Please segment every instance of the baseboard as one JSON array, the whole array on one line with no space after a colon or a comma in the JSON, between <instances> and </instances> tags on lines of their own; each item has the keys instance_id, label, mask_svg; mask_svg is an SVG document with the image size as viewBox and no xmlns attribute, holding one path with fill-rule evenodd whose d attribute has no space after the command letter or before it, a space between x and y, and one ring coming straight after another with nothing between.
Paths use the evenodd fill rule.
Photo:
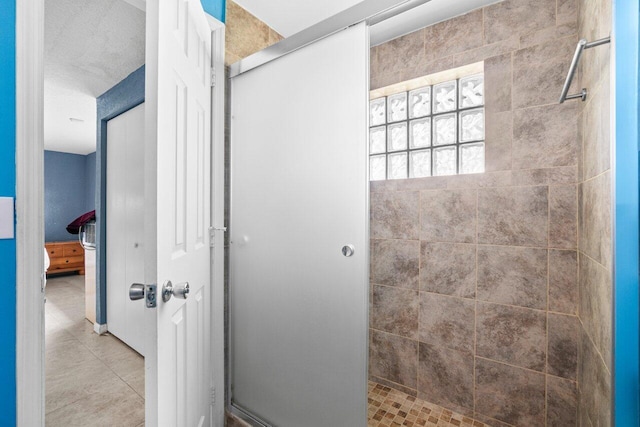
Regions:
<instances>
[{"instance_id":1,"label":"baseboard","mask_svg":"<svg viewBox=\"0 0 640 427\"><path fill-rule=\"evenodd\" d=\"M107 324L100 324L96 322L95 324L94 322L94 332L100 335L104 334L108 331Z\"/></svg>"}]
</instances>

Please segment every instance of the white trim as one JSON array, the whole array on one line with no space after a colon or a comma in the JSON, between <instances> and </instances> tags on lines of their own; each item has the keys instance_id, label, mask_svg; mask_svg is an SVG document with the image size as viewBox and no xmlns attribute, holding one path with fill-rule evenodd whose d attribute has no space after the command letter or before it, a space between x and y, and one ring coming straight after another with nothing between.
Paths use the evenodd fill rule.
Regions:
<instances>
[{"instance_id":1,"label":"white trim","mask_svg":"<svg viewBox=\"0 0 640 427\"><path fill-rule=\"evenodd\" d=\"M93 324L93 329L96 334L101 335L105 334L108 330L107 324L98 324L97 322Z\"/></svg>"},{"instance_id":2,"label":"white trim","mask_svg":"<svg viewBox=\"0 0 640 427\"><path fill-rule=\"evenodd\" d=\"M16 331L16 370L17 426L44 426L45 410L44 375L44 261L43 257L44 237L44 199L43 88L44 0L22 0L16 2L16 189L17 230Z\"/></svg>"},{"instance_id":3,"label":"white trim","mask_svg":"<svg viewBox=\"0 0 640 427\"><path fill-rule=\"evenodd\" d=\"M211 169L212 167L211 223L213 227L219 230L224 229L225 171L224 151L225 119L225 67L224 63L225 47L225 25L207 15L212 31L212 63L215 85L212 89L212 124L211 128L212 150ZM224 232L216 231L213 237L212 260L211 322L211 363L213 400L212 417L212 425L218 427L224 426L225 393L224 350Z\"/></svg>"}]
</instances>

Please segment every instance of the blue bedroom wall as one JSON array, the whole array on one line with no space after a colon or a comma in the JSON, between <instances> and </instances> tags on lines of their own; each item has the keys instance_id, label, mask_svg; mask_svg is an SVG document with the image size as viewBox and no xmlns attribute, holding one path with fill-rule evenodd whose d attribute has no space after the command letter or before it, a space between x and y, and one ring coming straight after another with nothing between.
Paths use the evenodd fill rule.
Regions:
<instances>
[{"instance_id":1,"label":"blue bedroom wall","mask_svg":"<svg viewBox=\"0 0 640 427\"><path fill-rule=\"evenodd\" d=\"M66 231L66 226L76 218L91 209L95 202L93 198L89 204L88 197L93 197L95 193L95 166L90 170L87 166L91 163L90 155L95 165L95 152L88 156L54 151L45 151L44 160L45 208L45 242L62 241L72 241L77 239L77 235L72 235ZM94 172L91 178L90 172ZM94 189L90 190L92 184Z\"/></svg>"},{"instance_id":2,"label":"blue bedroom wall","mask_svg":"<svg viewBox=\"0 0 640 427\"><path fill-rule=\"evenodd\" d=\"M106 258L105 254L106 244L106 163L107 121L144 102L145 96L145 66L143 65L97 99L97 129L96 174L98 181L96 188L96 215L97 219L96 254L97 263L96 268L97 281L96 312L97 324L107 324L106 311Z\"/></svg>"},{"instance_id":3,"label":"blue bedroom wall","mask_svg":"<svg viewBox=\"0 0 640 427\"><path fill-rule=\"evenodd\" d=\"M16 54L15 41L16 4L15 0L2 0L0 4L0 70L0 196L15 197L16 172L15 157L16 118L15 103L16 98L15 61ZM0 375L0 425L12 426L16 424L16 304L15 296L16 276L16 239L0 239L0 276L7 289L6 297L0 299L0 311L3 315L4 327L0 328L0 365L2 369Z\"/></svg>"},{"instance_id":4,"label":"blue bedroom wall","mask_svg":"<svg viewBox=\"0 0 640 427\"><path fill-rule=\"evenodd\" d=\"M95 203L96 187L96 152L94 152L85 156L85 211L90 211L95 209L96 201Z\"/></svg>"}]
</instances>

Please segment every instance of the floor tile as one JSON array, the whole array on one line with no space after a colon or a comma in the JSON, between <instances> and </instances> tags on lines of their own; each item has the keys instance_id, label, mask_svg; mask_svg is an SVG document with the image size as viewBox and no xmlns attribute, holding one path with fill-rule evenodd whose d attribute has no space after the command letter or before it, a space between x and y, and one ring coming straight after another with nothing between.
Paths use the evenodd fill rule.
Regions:
<instances>
[{"instance_id":1,"label":"floor tile","mask_svg":"<svg viewBox=\"0 0 640 427\"><path fill-rule=\"evenodd\" d=\"M368 386L368 427L385 427L389 426L418 427L490 427L485 424L471 418L451 411L436 405L383 385L369 381Z\"/></svg>"},{"instance_id":2,"label":"floor tile","mask_svg":"<svg viewBox=\"0 0 640 427\"><path fill-rule=\"evenodd\" d=\"M64 276L48 279L46 291L45 319L46 367L46 426L144 426L144 358L111 334L97 335L93 330L93 325L84 318L84 276Z\"/></svg>"}]
</instances>

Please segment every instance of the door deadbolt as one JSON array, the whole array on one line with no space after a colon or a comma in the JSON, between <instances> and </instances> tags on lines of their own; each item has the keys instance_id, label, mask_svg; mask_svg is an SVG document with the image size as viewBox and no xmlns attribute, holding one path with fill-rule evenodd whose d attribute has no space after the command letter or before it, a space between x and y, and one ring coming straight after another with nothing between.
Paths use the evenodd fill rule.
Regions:
<instances>
[{"instance_id":1,"label":"door deadbolt","mask_svg":"<svg viewBox=\"0 0 640 427\"><path fill-rule=\"evenodd\" d=\"M129 293L129 297L131 301L139 300L145 298L145 303L147 308L152 308L156 307L157 303L156 292L156 284L147 285L138 283L135 283L130 286Z\"/></svg>"},{"instance_id":2,"label":"door deadbolt","mask_svg":"<svg viewBox=\"0 0 640 427\"><path fill-rule=\"evenodd\" d=\"M190 290L188 282L184 282L173 285L171 281L169 280L164 282L162 290L162 298L165 303L170 300L173 295L177 298L186 299L188 295Z\"/></svg>"}]
</instances>

